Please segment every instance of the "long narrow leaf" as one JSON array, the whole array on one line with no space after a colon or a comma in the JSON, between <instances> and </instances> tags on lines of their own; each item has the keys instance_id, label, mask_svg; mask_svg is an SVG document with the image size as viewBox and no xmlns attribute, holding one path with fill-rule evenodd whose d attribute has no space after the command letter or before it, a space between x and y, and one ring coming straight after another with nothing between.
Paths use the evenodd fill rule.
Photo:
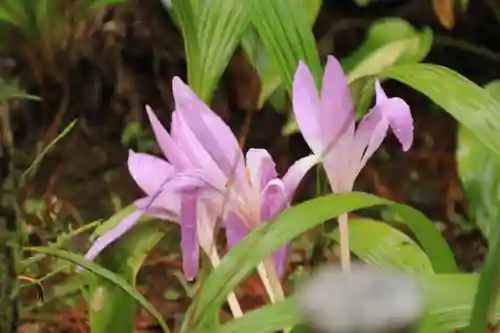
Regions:
<instances>
[{"instance_id":1,"label":"long narrow leaf","mask_svg":"<svg viewBox=\"0 0 500 333\"><path fill-rule=\"evenodd\" d=\"M42 247L26 247L24 250L48 255L60 258L82 267L104 279L109 281L120 288L145 308L157 321L165 333L171 333L161 314L139 293L124 279L116 274L104 268L93 262L87 260L82 256L64 250Z\"/></svg>"},{"instance_id":2,"label":"long narrow leaf","mask_svg":"<svg viewBox=\"0 0 500 333\"><path fill-rule=\"evenodd\" d=\"M498 289L500 281L500 225L497 223L490 239L488 252L481 276L474 303L471 320L466 332L468 333L485 332L488 326L488 322L491 308L496 302L498 295Z\"/></svg>"},{"instance_id":3,"label":"long narrow leaf","mask_svg":"<svg viewBox=\"0 0 500 333\"><path fill-rule=\"evenodd\" d=\"M448 273L456 272L457 268L451 251L437 229L424 215L410 207L394 203L372 195L358 192L337 194L321 197L305 202L283 212L277 219L254 231L234 247L222 260L220 265L212 273L204 283L195 301L190 307L184 327L194 327L201 328L210 326L228 294L245 278L258 263L276 251L279 247L288 242L307 230L325 221L341 214L363 208L381 205L388 205L399 214L415 234L420 243L432 262L435 272Z\"/></svg>"}]
</instances>

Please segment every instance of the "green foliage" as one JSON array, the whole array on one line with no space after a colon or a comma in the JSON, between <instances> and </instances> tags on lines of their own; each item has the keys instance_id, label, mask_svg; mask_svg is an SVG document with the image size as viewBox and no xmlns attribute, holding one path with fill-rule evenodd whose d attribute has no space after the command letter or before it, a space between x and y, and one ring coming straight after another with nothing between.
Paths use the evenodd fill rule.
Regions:
<instances>
[{"instance_id":1,"label":"green foliage","mask_svg":"<svg viewBox=\"0 0 500 333\"><path fill-rule=\"evenodd\" d=\"M489 240L492 229L497 225L500 218L500 211L498 207L500 183L500 160L497 155L488 150L485 146L471 130L467 129L464 125L460 125L458 137L457 162L460 177L468 202L468 208L472 217L481 230L484 236ZM484 88L498 101L500 101L500 81L493 81Z\"/></svg>"},{"instance_id":2,"label":"green foliage","mask_svg":"<svg viewBox=\"0 0 500 333\"><path fill-rule=\"evenodd\" d=\"M277 89L283 86L281 67L276 63L276 57L270 56L265 45L254 27L251 25L242 37L241 44L249 60L253 65L259 75L261 83L261 89L257 107L262 108L263 104L275 94L284 95L283 89ZM315 0L302 0L303 8L307 11L309 23L312 27L321 6L321 1ZM293 8L296 10L303 10L301 6ZM278 103L277 107L282 107L284 103Z\"/></svg>"},{"instance_id":3,"label":"green foliage","mask_svg":"<svg viewBox=\"0 0 500 333\"><path fill-rule=\"evenodd\" d=\"M286 210L278 218L262 227L253 231L227 254L223 258L220 265L210 275L204 282L196 298L188 311L184 325L184 329L208 329L212 327L212 322L230 291L249 274L254 267L285 243L290 241L307 230L331 218L347 212L363 208L380 205L388 205L399 214L415 235L432 263L434 271L438 273L455 273L457 269L452 253L444 240L434 225L419 212L407 206L393 203L375 196L357 192L331 195L313 199ZM247 250L251 248L251 253Z\"/></svg>"},{"instance_id":4,"label":"green foliage","mask_svg":"<svg viewBox=\"0 0 500 333\"><path fill-rule=\"evenodd\" d=\"M157 320L159 324L166 333L171 332L160 314L140 293L123 278L115 273L102 267L96 263L85 260L85 258L80 255L74 254L67 251L45 247L28 247L24 250L39 253L40 253L60 258L82 267L96 275L108 281L121 289L141 305Z\"/></svg>"},{"instance_id":5,"label":"green foliage","mask_svg":"<svg viewBox=\"0 0 500 333\"><path fill-rule=\"evenodd\" d=\"M314 13L314 8L308 11L305 6L303 1L295 0L290 1L286 0L251 0L243 2L244 6L254 27L267 51L269 58L270 66L276 65L287 90L291 92L294 74L300 60L305 61L310 68L315 78L318 85L320 85L322 71L313 34L310 27L311 17L313 15L307 13Z\"/></svg>"},{"instance_id":6,"label":"green foliage","mask_svg":"<svg viewBox=\"0 0 500 333\"><path fill-rule=\"evenodd\" d=\"M349 222L349 238L351 251L364 261L372 265L385 269L396 270L414 275L434 274L430 260L416 242L402 232L382 222L366 219L351 219ZM339 242L340 239L338 229L328 236Z\"/></svg>"},{"instance_id":7,"label":"green foliage","mask_svg":"<svg viewBox=\"0 0 500 333\"><path fill-rule=\"evenodd\" d=\"M189 1L179 0L172 0L175 20L180 27L184 40L188 73L188 82L195 93L205 102L209 103L221 75L226 68L233 53L248 25L247 16L240 2L236 0Z\"/></svg>"},{"instance_id":8,"label":"green foliage","mask_svg":"<svg viewBox=\"0 0 500 333\"><path fill-rule=\"evenodd\" d=\"M497 220L491 233L489 247L475 298L474 305L470 322L466 332L470 333L487 331L489 320L495 318L490 318L494 312L494 306L497 302L499 289L498 290L500 279L500 262L498 259L500 256L500 225Z\"/></svg>"},{"instance_id":9,"label":"green foliage","mask_svg":"<svg viewBox=\"0 0 500 333\"><path fill-rule=\"evenodd\" d=\"M105 278L95 275L90 279L89 288L90 299L89 301L90 325L93 333L102 332L134 332L135 315L136 311L135 300L119 286ZM101 266L114 272L134 288L136 284L136 276L148 254L164 235L167 230L161 220L156 223L144 223L135 227L104 252L100 257L99 262Z\"/></svg>"}]
</instances>

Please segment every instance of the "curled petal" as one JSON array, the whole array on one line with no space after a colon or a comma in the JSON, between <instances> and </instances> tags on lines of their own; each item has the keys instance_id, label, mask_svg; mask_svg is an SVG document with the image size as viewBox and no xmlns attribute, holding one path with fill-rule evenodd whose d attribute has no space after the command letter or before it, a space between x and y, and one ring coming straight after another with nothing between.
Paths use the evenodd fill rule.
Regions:
<instances>
[{"instance_id":1,"label":"curled petal","mask_svg":"<svg viewBox=\"0 0 500 333\"><path fill-rule=\"evenodd\" d=\"M275 217L283 210L288 206L289 202L285 188L285 187L282 181L278 179L275 179L269 182L262 192L261 207L261 221L269 221Z\"/></svg>"},{"instance_id":2,"label":"curled petal","mask_svg":"<svg viewBox=\"0 0 500 333\"><path fill-rule=\"evenodd\" d=\"M129 155L127 163L129 171L132 177L137 184L146 194L151 195L159 189L163 181L174 175L174 167L166 161L152 155L137 153L129 149Z\"/></svg>"},{"instance_id":3,"label":"curled petal","mask_svg":"<svg viewBox=\"0 0 500 333\"><path fill-rule=\"evenodd\" d=\"M409 105L399 97L388 98L377 80L376 82L376 107L381 109L381 111L389 121L389 125L402 146L403 151L407 151L411 146L413 142L413 120Z\"/></svg>"},{"instance_id":4,"label":"curled petal","mask_svg":"<svg viewBox=\"0 0 500 333\"><path fill-rule=\"evenodd\" d=\"M235 186L242 188L246 187L246 179L243 155L238 142L231 130L222 119L206 106L179 77L174 77L173 82L173 91L177 111L182 113L182 116L190 127L193 133L211 156L225 175L226 179L230 179Z\"/></svg>"},{"instance_id":5,"label":"curled petal","mask_svg":"<svg viewBox=\"0 0 500 333\"><path fill-rule=\"evenodd\" d=\"M305 63L301 61L296 72L294 77L292 99L294 115L303 136L311 149L314 153L319 154L322 150L324 143L322 139L320 123L321 117L321 106L316 85L313 77L309 69Z\"/></svg>"},{"instance_id":6,"label":"curled petal","mask_svg":"<svg viewBox=\"0 0 500 333\"><path fill-rule=\"evenodd\" d=\"M288 201L291 201L296 190L299 184L307 172L315 165L320 161L320 157L314 154L311 154L295 162L288 170L282 179L284 185L287 198Z\"/></svg>"},{"instance_id":7,"label":"curled petal","mask_svg":"<svg viewBox=\"0 0 500 333\"><path fill-rule=\"evenodd\" d=\"M143 214L142 210L136 210L128 216L115 227L101 236L97 238L85 255L85 259L92 260L96 258L98 254L102 252L107 246L114 242L132 228Z\"/></svg>"},{"instance_id":8,"label":"curled petal","mask_svg":"<svg viewBox=\"0 0 500 333\"><path fill-rule=\"evenodd\" d=\"M185 276L188 281L192 281L196 276L198 271L199 257L199 246L197 236L197 229L196 227L197 223L196 219L197 203L197 197L194 195L186 195L182 197L181 204L180 220L181 236L181 246L183 269Z\"/></svg>"},{"instance_id":9,"label":"curled petal","mask_svg":"<svg viewBox=\"0 0 500 333\"><path fill-rule=\"evenodd\" d=\"M188 167L189 163L178 146L174 141L170 135L160 122L150 107L146 106L147 115L151 124L157 141L164 156L173 164L176 169L182 169Z\"/></svg>"},{"instance_id":10,"label":"curled petal","mask_svg":"<svg viewBox=\"0 0 500 333\"><path fill-rule=\"evenodd\" d=\"M270 154L264 149L255 149L251 148L253 149L249 149L246 155L246 160L247 168L249 172L250 180L253 186L256 187L259 192L262 191L269 181L276 178L277 176L275 165L274 161Z\"/></svg>"},{"instance_id":11,"label":"curled petal","mask_svg":"<svg viewBox=\"0 0 500 333\"><path fill-rule=\"evenodd\" d=\"M355 134L354 140L353 155L354 159L353 164L353 172L352 180L354 180L362 169L366 164L368 160L380 146L387 133L389 125L388 121L378 106L376 106L363 118L358 127Z\"/></svg>"}]
</instances>

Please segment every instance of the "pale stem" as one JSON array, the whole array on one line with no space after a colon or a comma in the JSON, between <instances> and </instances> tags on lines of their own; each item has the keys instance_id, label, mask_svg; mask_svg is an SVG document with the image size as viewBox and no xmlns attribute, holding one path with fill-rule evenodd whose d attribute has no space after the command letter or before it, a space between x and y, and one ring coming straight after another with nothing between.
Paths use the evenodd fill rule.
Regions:
<instances>
[{"instance_id":1,"label":"pale stem","mask_svg":"<svg viewBox=\"0 0 500 333\"><path fill-rule=\"evenodd\" d=\"M238 318L243 316L243 312L234 292L231 292L229 295L227 300L231 311L234 317ZM209 251L209 258L211 262L211 263L214 268L218 266L220 262L220 258L215 247L216 246L212 246L212 251Z\"/></svg>"},{"instance_id":2,"label":"pale stem","mask_svg":"<svg viewBox=\"0 0 500 333\"><path fill-rule=\"evenodd\" d=\"M346 272L350 271L350 248L349 241L348 218L348 214L343 214L338 217L340 239L340 243L341 265L342 271Z\"/></svg>"},{"instance_id":3,"label":"pale stem","mask_svg":"<svg viewBox=\"0 0 500 333\"><path fill-rule=\"evenodd\" d=\"M258 265L257 270L260 277L263 283L270 300L272 304L285 299L284 292L282 287L281 282L274 267L269 259L268 259ZM283 331L286 333L290 331L290 328L285 328Z\"/></svg>"}]
</instances>

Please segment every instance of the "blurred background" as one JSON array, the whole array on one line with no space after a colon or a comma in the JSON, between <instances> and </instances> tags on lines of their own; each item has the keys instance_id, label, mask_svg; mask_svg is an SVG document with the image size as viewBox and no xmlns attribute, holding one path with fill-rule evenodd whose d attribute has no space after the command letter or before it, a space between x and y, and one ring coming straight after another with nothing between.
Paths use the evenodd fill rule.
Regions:
<instances>
[{"instance_id":1,"label":"blurred background","mask_svg":"<svg viewBox=\"0 0 500 333\"><path fill-rule=\"evenodd\" d=\"M79 0L49 1L55 5L42 13L37 8L27 11L22 23L8 16L0 3L0 94L7 98L28 94L41 99L12 99L9 104L10 128L3 128L14 140L14 171L21 175L55 138L77 118L75 125L31 171L20 185L21 215L27 221L30 245L46 244L60 234L98 219L106 218L141 195L127 171L126 162L128 149L152 153L159 153L144 111L145 104L151 105L165 125L169 124L173 104L171 82L174 75L186 79L186 62L182 37L161 0L101 1L101 5L83 11ZM486 170L461 174L461 167L478 157L467 155L467 139L459 140L459 128L454 119L419 93L393 81L383 83L388 95L403 97L411 107L415 122L415 142L411 150L403 154L394 137L389 136L358 178L356 188L399 202L408 204L422 211L442 229L453 249L462 270L473 271L483 262L484 240L476 224L477 211L486 210L490 217L499 214L496 207L483 208L475 189L464 191L465 180L486 182L490 185L489 192L499 194L494 166ZM481 86L500 78L500 3L494 0L454 1L421 0L324 0L313 27L322 60L330 53L341 59L345 65L352 68L367 49L381 43L413 34L432 42L426 50L419 50L424 61L450 67ZM213 108L239 135L246 137L246 147L262 147L270 150L281 171L309 152L300 134L287 129L290 104L284 91L279 91L264 103L259 101L261 85L258 75L242 48L238 48L219 82L212 101ZM27 301L22 313L23 332L85 332L85 312L78 298L71 298L71 285L58 283L64 279L64 272L50 279L45 293L57 301L48 301L42 308L26 295ZM181 296L161 293L169 285L182 283L174 277L166 278L166 267L179 268L179 261L164 254L175 251L166 243L151 256L140 274L140 288L168 319L183 312L187 303ZM298 190L296 200L301 201L317 194L316 175L312 170ZM251 280L239 293L248 295L249 308L263 293L262 288ZM137 329L154 332L150 317L145 314ZM84 239L72 241L71 250L82 252L88 245ZM380 216L384 211L367 211L367 215Z\"/></svg>"}]
</instances>

